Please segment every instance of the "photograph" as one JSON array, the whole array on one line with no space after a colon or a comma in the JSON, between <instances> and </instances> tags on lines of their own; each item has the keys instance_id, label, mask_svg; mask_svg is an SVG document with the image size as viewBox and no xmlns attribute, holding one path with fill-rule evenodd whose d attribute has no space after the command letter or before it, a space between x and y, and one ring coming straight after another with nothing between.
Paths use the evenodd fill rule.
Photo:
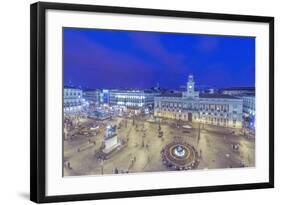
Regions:
<instances>
[{"instance_id":1,"label":"photograph","mask_svg":"<svg viewBox=\"0 0 281 205\"><path fill-rule=\"evenodd\" d=\"M63 177L92 175L97 176L106 175L143 174L157 172L210 172L215 169L251 169L256 167L255 127L256 41L256 36L220 35L210 34L108 29L93 28L63 27L62 32L62 97L62 147L62 173Z\"/></svg>"}]
</instances>

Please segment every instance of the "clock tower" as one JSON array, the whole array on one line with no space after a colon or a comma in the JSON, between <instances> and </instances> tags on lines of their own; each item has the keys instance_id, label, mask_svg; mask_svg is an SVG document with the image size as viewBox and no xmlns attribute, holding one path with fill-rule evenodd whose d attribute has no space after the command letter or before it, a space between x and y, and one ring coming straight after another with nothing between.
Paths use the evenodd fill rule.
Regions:
<instances>
[{"instance_id":1,"label":"clock tower","mask_svg":"<svg viewBox=\"0 0 281 205\"><path fill-rule=\"evenodd\" d=\"M183 97L185 98L189 98L192 99L197 98L199 97L199 93L195 91L195 84L194 80L193 75L190 74L188 77L187 85L187 89L186 92L183 93Z\"/></svg>"},{"instance_id":2,"label":"clock tower","mask_svg":"<svg viewBox=\"0 0 281 205\"><path fill-rule=\"evenodd\" d=\"M193 75L190 74L188 77L187 88L187 95L192 98L193 98L194 94L194 85L195 83L194 82Z\"/></svg>"}]
</instances>

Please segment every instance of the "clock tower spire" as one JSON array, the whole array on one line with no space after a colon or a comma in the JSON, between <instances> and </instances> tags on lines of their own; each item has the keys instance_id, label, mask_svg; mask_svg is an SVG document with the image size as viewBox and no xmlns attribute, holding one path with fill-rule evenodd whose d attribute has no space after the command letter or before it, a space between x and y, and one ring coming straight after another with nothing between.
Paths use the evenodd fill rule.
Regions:
<instances>
[{"instance_id":1,"label":"clock tower spire","mask_svg":"<svg viewBox=\"0 0 281 205\"><path fill-rule=\"evenodd\" d=\"M193 75L190 74L188 77L187 88L187 97L193 98L194 96L194 87L195 83L194 80Z\"/></svg>"}]
</instances>

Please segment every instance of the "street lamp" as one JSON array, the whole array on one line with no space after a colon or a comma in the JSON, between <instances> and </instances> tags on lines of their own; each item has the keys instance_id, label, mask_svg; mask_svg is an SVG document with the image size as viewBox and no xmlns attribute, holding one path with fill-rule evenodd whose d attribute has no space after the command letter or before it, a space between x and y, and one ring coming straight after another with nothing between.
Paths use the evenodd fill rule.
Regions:
<instances>
[{"instance_id":1,"label":"street lamp","mask_svg":"<svg viewBox=\"0 0 281 205\"><path fill-rule=\"evenodd\" d=\"M102 176L104 173L104 169L103 164L104 160L102 158L101 160L101 172Z\"/></svg>"}]
</instances>

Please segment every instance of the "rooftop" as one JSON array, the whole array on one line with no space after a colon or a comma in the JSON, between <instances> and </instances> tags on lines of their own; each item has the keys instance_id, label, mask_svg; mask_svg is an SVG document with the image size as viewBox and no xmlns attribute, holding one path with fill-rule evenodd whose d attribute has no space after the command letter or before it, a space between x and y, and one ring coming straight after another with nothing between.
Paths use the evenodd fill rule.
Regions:
<instances>
[{"instance_id":1,"label":"rooftop","mask_svg":"<svg viewBox=\"0 0 281 205\"><path fill-rule=\"evenodd\" d=\"M164 97L182 97L182 93L170 93L166 92L168 93L163 93L159 96Z\"/></svg>"},{"instance_id":2,"label":"rooftop","mask_svg":"<svg viewBox=\"0 0 281 205\"><path fill-rule=\"evenodd\" d=\"M110 92L118 92L122 93L120 92L133 93L158 93L157 91L150 89L139 89L141 90L133 89L111 89Z\"/></svg>"},{"instance_id":3,"label":"rooftop","mask_svg":"<svg viewBox=\"0 0 281 205\"><path fill-rule=\"evenodd\" d=\"M204 93L200 93L199 96L201 98L217 98L232 99L240 99L237 97L225 94L219 94L215 93L215 94Z\"/></svg>"},{"instance_id":4,"label":"rooftop","mask_svg":"<svg viewBox=\"0 0 281 205\"><path fill-rule=\"evenodd\" d=\"M80 88L73 86L66 85L65 84L64 89L77 89L82 90Z\"/></svg>"},{"instance_id":5,"label":"rooftop","mask_svg":"<svg viewBox=\"0 0 281 205\"><path fill-rule=\"evenodd\" d=\"M255 91L255 87L229 87L231 88L227 88L221 89L227 91L232 91L243 90L244 92L244 90L248 91L246 90L251 91Z\"/></svg>"}]
</instances>

